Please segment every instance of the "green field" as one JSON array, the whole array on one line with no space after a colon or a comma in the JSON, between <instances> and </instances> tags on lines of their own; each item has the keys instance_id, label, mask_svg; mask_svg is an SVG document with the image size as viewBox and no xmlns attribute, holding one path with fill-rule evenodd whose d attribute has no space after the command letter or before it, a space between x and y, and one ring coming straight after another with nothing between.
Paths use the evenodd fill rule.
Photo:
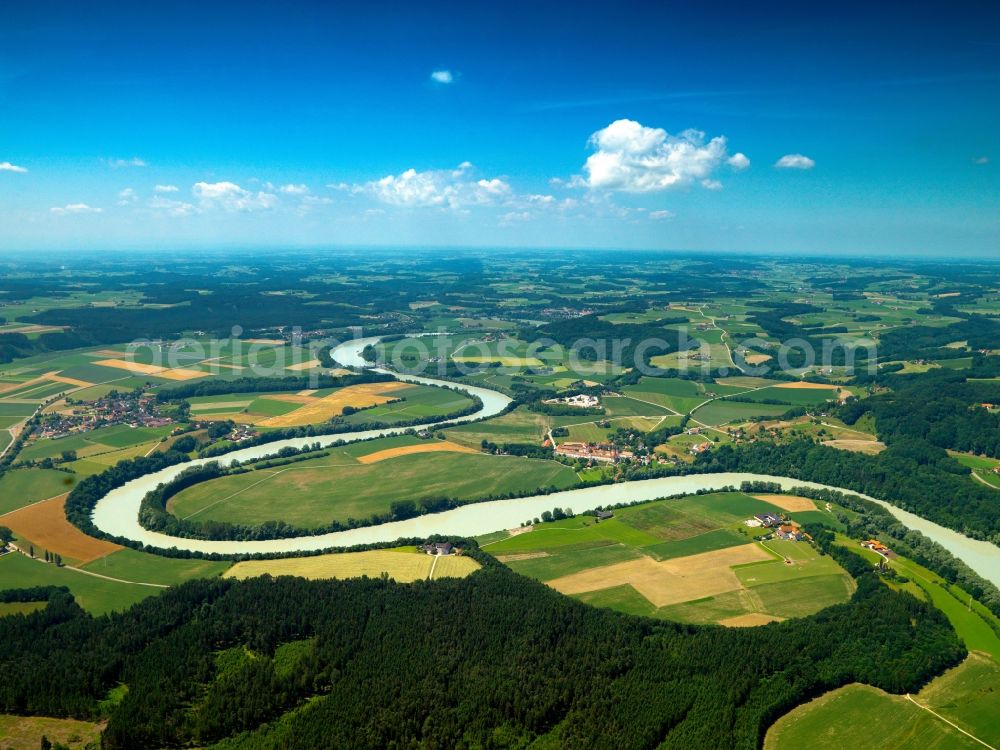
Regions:
<instances>
[{"instance_id":1,"label":"green field","mask_svg":"<svg viewBox=\"0 0 1000 750\"><path fill-rule=\"evenodd\" d=\"M627 395L639 400L651 402L670 409L681 414L686 413L709 398L705 393L705 388L703 384L693 381L674 378L662 378L642 377L637 385L624 387L623 392Z\"/></svg>"},{"instance_id":2,"label":"green field","mask_svg":"<svg viewBox=\"0 0 1000 750\"><path fill-rule=\"evenodd\" d=\"M696 410L692 413L692 417L699 422L709 425L715 426L737 421L744 421L752 417L770 417L779 416L789 410L792 406L715 400Z\"/></svg>"},{"instance_id":3,"label":"green field","mask_svg":"<svg viewBox=\"0 0 1000 750\"><path fill-rule=\"evenodd\" d=\"M58 458L62 452L70 450L76 451L78 456L82 458L110 452L157 440L170 433L172 426L134 428L124 425L116 425L82 433L77 433L54 439L39 439L28 444L19 454L20 459L37 461L47 457Z\"/></svg>"},{"instance_id":4,"label":"green field","mask_svg":"<svg viewBox=\"0 0 1000 750\"><path fill-rule=\"evenodd\" d=\"M162 589L154 587L110 581L38 561L16 552L0 557L0 589L21 588L40 586L65 586L70 589L80 606L96 615L112 611L123 611L138 601L159 593Z\"/></svg>"},{"instance_id":5,"label":"green field","mask_svg":"<svg viewBox=\"0 0 1000 750\"><path fill-rule=\"evenodd\" d=\"M24 417L31 416L34 412L36 408L36 404L30 403L16 403L0 401L0 416L9 417Z\"/></svg>"},{"instance_id":6,"label":"green field","mask_svg":"<svg viewBox=\"0 0 1000 750\"><path fill-rule=\"evenodd\" d=\"M606 413L609 417L634 416L658 416L667 415L673 413L668 408L627 397L616 397L608 396L601 399Z\"/></svg>"},{"instance_id":7,"label":"green field","mask_svg":"<svg viewBox=\"0 0 1000 750\"><path fill-rule=\"evenodd\" d=\"M933 681L914 697L919 706L904 697L891 695L870 686L854 684L831 692L795 709L776 722L767 733L764 750L797 750L804 747L839 750L845 747L874 745L899 750L947 750L953 748L983 748L982 744L963 734L930 711L935 712L993 748L1000 744L1000 669L991 658L973 654L962 664Z\"/></svg>"},{"instance_id":8,"label":"green field","mask_svg":"<svg viewBox=\"0 0 1000 750\"><path fill-rule=\"evenodd\" d=\"M787 402L793 405L805 406L822 404L831 400L836 401L837 391L833 389L774 387L768 387L743 394L748 398L756 402L767 400L775 400Z\"/></svg>"},{"instance_id":9,"label":"green field","mask_svg":"<svg viewBox=\"0 0 1000 750\"><path fill-rule=\"evenodd\" d=\"M0 514L4 514L35 502L51 498L69 491L79 478L72 474L51 469L25 468L7 471L0 479Z\"/></svg>"},{"instance_id":10,"label":"green field","mask_svg":"<svg viewBox=\"0 0 1000 750\"><path fill-rule=\"evenodd\" d=\"M572 469L553 461L480 454L442 452L401 456L365 465L343 454L317 458L283 467L222 478L186 489L172 500L171 511L180 517L192 517L200 521L227 521L237 523L260 523L271 520L281 520L293 525L310 528L336 520L363 518L387 512L394 501L444 497L472 500L505 493L522 493L549 486L566 488L576 484L577 478ZM378 448L372 443L366 443L370 452Z\"/></svg>"},{"instance_id":11,"label":"green field","mask_svg":"<svg viewBox=\"0 0 1000 750\"><path fill-rule=\"evenodd\" d=\"M194 578L216 577L230 567L230 562L165 557L126 548L84 565L82 569L98 574L127 581L168 585L176 585Z\"/></svg>"},{"instance_id":12,"label":"green field","mask_svg":"<svg viewBox=\"0 0 1000 750\"><path fill-rule=\"evenodd\" d=\"M1000 465L1000 460L982 456L976 456L968 454L955 452L950 452L953 457L961 464L970 468L971 472L975 475L971 481L979 481L1000 490L1000 475L993 470Z\"/></svg>"}]
</instances>

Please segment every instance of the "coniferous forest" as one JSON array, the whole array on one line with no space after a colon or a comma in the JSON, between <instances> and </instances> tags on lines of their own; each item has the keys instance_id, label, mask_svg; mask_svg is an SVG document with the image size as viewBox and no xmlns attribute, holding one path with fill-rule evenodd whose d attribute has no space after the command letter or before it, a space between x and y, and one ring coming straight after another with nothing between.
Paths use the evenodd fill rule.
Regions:
<instances>
[{"instance_id":1,"label":"coniferous forest","mask_svg":"<svg viewBox=\"0 0 1000 750\"><path fill-rule=\"evenodd\" d=\"M515 747L543 737L550 747L666 748L757 748L769 723L794 706L841 684L862 681L894 692L913 691L966 653L941 613L909 596L889 591L859 558L849 567L859 583L853 600L810 617L756 628L698 627L629 616L577 603L474 552L486 567L469 579L400 585L388 580L310 581L296 578L192 581L121 613L92 619L63 590L53 589L44 611L0 619L0 670L33 678L0 680L0 711L89 718L107 713L105 748L212 746L229 748L444 747ZM100 703L121 682L129 687L114 700Z\"/></svg>"}]
</instances>

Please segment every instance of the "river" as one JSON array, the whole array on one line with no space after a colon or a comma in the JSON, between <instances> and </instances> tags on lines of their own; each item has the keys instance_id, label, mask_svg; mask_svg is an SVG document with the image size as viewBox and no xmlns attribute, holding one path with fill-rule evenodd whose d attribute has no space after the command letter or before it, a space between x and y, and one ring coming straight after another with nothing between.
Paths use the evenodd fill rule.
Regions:
<instances>
[{"instance_id":1,"label":"river","mask_svg":"<svg viewBox=\"0 0 1000 750\"><path fill-rule=\"evenodd\" d=\"M578 513L595 507L739 485L745 481L765 481L779 483L785 490L795 486L831 489L837 488L789 478L747 473L722 473L667 477L568 490L551 494L469 504L446 512L415 517L410 519L318 535L258 541L215 541L179 538L148 530L139 525L138 512L142 498L159 484L169 481L186 468L211 461L242 460L270 455L285 446L301 447L318 441L325 446L341 440L352 441L396 434L410 428L392 428L285 440L233 451L223 456L197 460L167 468L129 482L98 501L93 512L93 523L102 531L160 548L177 548L206 553L237 554L297 552L393 541L405 537L425 537L432 534L474 536L514 527L558 506ZM983 577L1000 586L1000 547L970 538L877 499L860 495L887 508L898 520L942 545ZM451 422L467 422L497 415L509 405L510 398L493 390L410 375L394 373L403 381L456 388L482 399L481 410ZM330 353L336 361L346 365L365 366L359 351L379 339L370 337L342 344Z\"/></svg>"}]
</instances>

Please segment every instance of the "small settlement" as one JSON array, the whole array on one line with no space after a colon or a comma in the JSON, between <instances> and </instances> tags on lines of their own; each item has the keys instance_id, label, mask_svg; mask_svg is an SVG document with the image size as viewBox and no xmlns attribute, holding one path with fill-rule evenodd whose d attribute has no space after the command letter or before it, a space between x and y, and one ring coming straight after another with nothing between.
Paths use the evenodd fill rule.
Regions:
<instances>
[{"instance_id":1,"label":"small settlement","mask_svg":"<svg viewBox=\"0 0 1000 750\"><path fill-rule=\"evenodd\" d=\"M159 413L155 396L134 391L118 393L114 391L106 396L93 401L74 405L57 413L45 415L38 434L39 438L58 438L75 433L87 432L103 427L123 424L132 427L157 427L172 424L173 420Z\"/></svg>"}]
</instances>

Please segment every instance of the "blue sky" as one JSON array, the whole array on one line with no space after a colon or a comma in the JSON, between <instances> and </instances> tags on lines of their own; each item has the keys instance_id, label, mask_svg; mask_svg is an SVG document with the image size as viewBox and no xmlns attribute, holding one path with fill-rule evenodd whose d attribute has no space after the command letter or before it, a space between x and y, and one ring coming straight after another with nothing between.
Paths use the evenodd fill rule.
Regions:
<instances>
[{"instance_id":1,"label":"blue sky","mask_svg":"<svg viewBox=\"0 0 1000 750\"><path fill-rule=\"evenodd\" d=\"M643 248L1000 256L1000 10L992 3L825 3L575 3L361 3L53 3L42 0L0 6L0 250L247 246L428 245Z\"/></svg>"}]
</instances>

